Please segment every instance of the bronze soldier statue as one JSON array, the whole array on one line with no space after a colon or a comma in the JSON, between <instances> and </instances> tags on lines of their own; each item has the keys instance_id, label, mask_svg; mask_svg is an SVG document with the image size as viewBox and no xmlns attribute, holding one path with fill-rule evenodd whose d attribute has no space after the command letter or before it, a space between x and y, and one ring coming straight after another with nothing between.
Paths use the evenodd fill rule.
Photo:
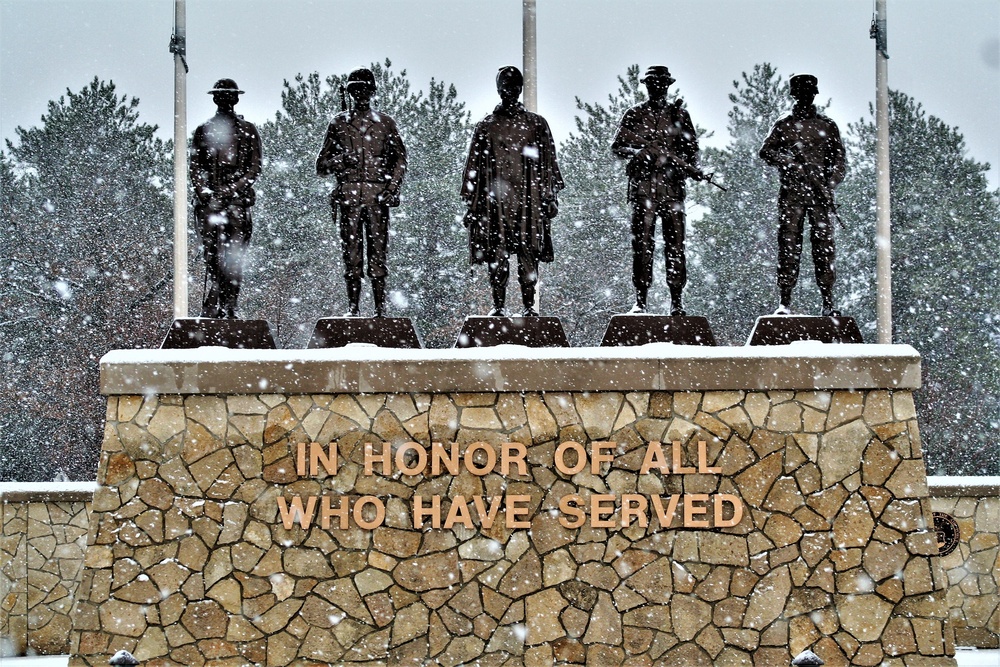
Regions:
<instances>
[{"instance_id":1,"label":"bronze soldier statue","mask_svg":"<svg viewBox=\"0 0 1000 667\"><path fill-rule=\"evenodd\" d=\"M845 151L836 122L818 113L813 101L818 92L817 77L801 73L790 78L790 95L796 101L792 111L777 121L759 152L759 156L769 165L778 168L780 177L777 281L780 293L780 303L775 315L789 314L793 291L798 279L803 238L803 223L806 216L810 217L810 235L816 280L822 296L822 312L824 316L839 316L833 300L835 246L834 241L834 220L838 219L833 191L844 178L846 169Z\"/></svg>"},{"instance_id":2,"label":"bronze soldier statue","mask_svg":"<svg viewBox=\"0 0 1000 667\"><path fill-rule=\"evenodd\" d=\"M469 229L470 260L472 264L487 263L491 283L493 307L489 316L503 316L509 273L509 257L516 254L524 317L538 316L534 304L539 262L553 262L550 220L558 214L557 194L565 186L556 161L555 145L548 124L540 115L530 112L518 101L523 87L523 76L516 67L506 66L499 70L496 81L501 103L476 126L463 176L461 195L468 207L464 225Z\"/></svg>"},{"instance_id":3,"label":"bronze soldier statue","mask_svg":"<svg viewBox=\"0 0 1000 667\"><path fill-rule=\"evenodd\" d=\"M261 171L261 139L255 126L233 112L243 92L232 79L219 79L210 92L217 107L217 114L195 130L190 153L190 171L195 195L194 210L202 242L206 268L206 286L201 317L237 319L236 310L246 255L252 232L251 208L255 202L254 183Z\"/></svg>"},{"instance_id":4,"label":"bronze soldier statue","mask_svg":"<svg viewBox=\"0 0 1000 667\"><path fill-rule=\"evenodd\" d=\"M631 313L645 313L647 309L647 293L652 282L656 219L661 219L666 261L666 277L671 297L671 316L683 316L682 293L687 280L685 252L685 179L690 178L711 179L697 169L699 147L694 126L680 98L670 103L667 96L669 86L675 82L667 67L655 65L648 68L641 81L646 85L650 100L630 109L624 114L612 145L612 151L617 158L629 160L626 170L629 179L628 198L633 207L631 226L633 261L632 279L637 299Z\"/></svg>"},{"instance_id":5,"label":"bronze soldier statue","mask_svg":"<svg viewBox=\"0 0 1000 667\"><path fill-rule=\"evenodd\" d=\"M359 305L365 258L367 253L367 272L372 284L375 317L384 318L387 269L386 262L389 220L389 208L399 206L399 191L407 166L406 151L394 119L371 108L371 99L377 88L372 70L363 68L352 71L348 77L347 90L353 100L353 107L336 115L329 125L323 145L315 164L318 176L335 175L338 184L329 196L335 220L339 209L344 274L350 307L349 316L356 317L360 315Z\"/></svg>"}]
</instances>

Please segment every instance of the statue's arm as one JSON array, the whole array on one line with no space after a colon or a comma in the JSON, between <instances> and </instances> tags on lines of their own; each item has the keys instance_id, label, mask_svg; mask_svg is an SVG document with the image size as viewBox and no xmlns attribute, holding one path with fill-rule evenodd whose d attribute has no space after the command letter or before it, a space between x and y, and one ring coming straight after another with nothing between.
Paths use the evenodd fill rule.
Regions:
<instances>
[{"instance_id":1,"label":"statue's arm","mask_svg":"<svg viewBox=\"0 0 1000 667\"><path fill-rule=\"evenodd\" d=\"M399 191L407 168L407 152L397 127L393 121L390 126L387 140L389 151L393 157L393 166L386 189L391 193L395 193Z\"/></svg>"},{"instance_id":2,"label":"statue's arm","mask_svg":"<svg viewBox=\"0 0 1000 667\"><path fill-rule=\"evenodd\" d=\"M486 177L485 171L488 161L487 153L488 149L487 133L481 122L475 129L470 145L469 152L463 174L460 196L468 207L474 207L479 204Z\"/></svg>"},{"instance_id":3,"label":"statue's arm","mask_svg":"<svg viewBox=\"0 0 1000 667\"><path fill-rule=\"evenodd\" d=\"M203 130L199 127L195 132L192 139L189 157L189 169L191 181L195 196L203 204L207 204L214 194L211 185L209 172L205 165Z\"/></svg>"},{"instance_id":4,"label":"statue's arm","mask_svg":"<svg viewBox=\"0 0 1000 667\"><path fill-rule=\"evenodd\" d=\"M758 154L761 159L768 165L784 170L788 169L794 164L794 160L785 147L780 121L778 121L772 128L768 136L765 140Z\"/></svg>"},{"instance_id":5,"label":"statue's arm","mask_svg":"<svg viewBox=\"0 0 1000 667\"><path fill-rule=\"evenodd\" d=\"M320 152L316 160L316 172L318 176L325 176L334 175L343 171L345 167L344 158L346 151L339 139L335 123L330 123Z\"/></svg>"},{"instance_id":6,"label":"statue's arm","mask_svg":"<svg viewBox=\"0 0 1000 667\"><path fill-rule=\"evenodd\" d=\"M621 120L611 147L613 155L619 159L630 159L634 157L647 147L647 143L638 131L637 113L632 109L626 112Z\"/></svg>"},{"instance_id":7,"label":"statue's arm","mask_svg":"<svg viewBox=\"0 0 1000 667\"><path fill-rule=\"evenodd\" d=\"M843 180L846 174L846 151L842 141L839 129L835 123L831 120L828 140L830 148L827 161L827 177L831 188L838 186Z\"/></svg>"},{"instance_id":8,"label":"statue's arm","mask_svg":"<svg viewBox=\"0 0 1000 667\"><path fill-rule=\"evenodd\" d=\"M262 168L262 143L260 135L255 126L247 123L242 128L246 140L250 142L250 147L248 153L248 160L243 174L230 186L232 191L230 195L244 193L251 188L260 175Z\"/></svg>"},{"instance_id":9,"label":"statue's arm","mask_svg":"<svg viewBox=\"0 0 1000 667\"><path fill-rule=\"evenodd\" d=\"M699 159L699 145L696 130L688 112L682 108L679 111L681 131L679 137L679 147L678 152L681 158L688 164L693 167L697 167Z\"/></svg>"}]
</instances>

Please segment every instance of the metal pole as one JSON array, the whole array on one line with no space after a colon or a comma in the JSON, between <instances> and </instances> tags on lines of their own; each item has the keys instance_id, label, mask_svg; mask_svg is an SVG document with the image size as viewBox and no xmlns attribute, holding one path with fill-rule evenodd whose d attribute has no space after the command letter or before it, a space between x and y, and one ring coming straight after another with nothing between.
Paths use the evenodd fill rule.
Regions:
<instances>
[{"instance_id":1,"label":"metal pole","mask_svg":"<svg viewBox=\"0 0 1000 667\"><path fill-rule=\"evenodd\" d=\"M876 40L876 150L877 170L876 199L877 292L877 321L878 343L883 344L892 344L891 251L889 125L887 67L886 0L876 0L876 19L873 34Z\"/></svg>"},{"instance_id":2,"label":"metal pole","mask_svg":"<svg viewBox=\"0 0 1000 667\"><path fill-rule=\"evenodd\" d=\"M188 179L187 158L186 99L186 37L185 0L175 0L174 33L171 40L170 50L174 55L174 197L173 315L175 319L188 317L187 210L187 183Z\"/></svg>"},{"instance_id":3,"label":"metal pole","mask_svg":"<svg viewBox=\"0 0 1000 667\"><path fill-rule=\"evenodd\" d=\"M523 73L524 79L523 98L524 106L528 111L537 112L537 52L536 29L536 0L523 0Z\"/></svg>"},{"instance_id":4,"label":"metal pole","mask_svg":"<svg viewBox=\"0 0 1000 667\"><path fill-rule=\"evenodd\" d=\"M523 102L526 109L531 112L537 113L537 41L536 18L536 0L523 0L523 12L522 16L523 32L523 75L524 79L523 96ZM534 311L540 313L540 303L541 281L539 275L536 285L534 300Z\"/></svg>"}]
</instances>

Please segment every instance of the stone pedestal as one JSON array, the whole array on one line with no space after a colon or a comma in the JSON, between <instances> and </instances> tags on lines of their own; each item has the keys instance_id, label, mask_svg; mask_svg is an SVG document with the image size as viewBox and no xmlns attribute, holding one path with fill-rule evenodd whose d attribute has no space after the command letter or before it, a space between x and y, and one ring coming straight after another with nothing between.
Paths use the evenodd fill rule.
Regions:
<instances>
[{"instance_id":1,"label":"stone pedestal","mask_svg":"<svg viewBox=\"0 0 1000 667\"><path fill-rule=\"evenodd\" d=\"M409 318L383 318L331 317L318 320L308 345L309 349L344 347L352 343L364 343L387 348L420 348L421 346L415 330Z\"/></svg>"},{"instance_id":2,"label":"stone pedestal","mask_svg":"<svg viewBox=\"0 0 1000 667\"><path fill-rule=\"evenodd\" d=\"M626 314L613 316L606 330L601 345L602 347L633 346L662 342L684 345L696 345L715 346L715 340L707 319L703 317L669 316L646 314Z\"/></svg>"},{"instance_id":3,"label":"stone pedestal","mask_svg":"<svg viewBox=\"0 0 1000 667\"><path fill-rule=\"evenodd\" d=\"M538 348L545 347L568 347L569 343L558 317L518 317L510 318L504 317L470 316L465 321L455 344L455 348L488 347L507 344Z\"/></svg>"},{"instance_id":4,"label":"stone pedestal","mask_svg":"<svg viewBox=\"0 0 1000 667\"><path fill-rule=\"evenodd\" d=\"M71 665L103 665L116 650L129 649L144 664L258 663L267 665L528 664L786 664L808 647L830 664L954 667L946 603L912 393L920 384L920 357L908 346L697 347L655 346L607 349L384 350L375 348L231 353L217 360L206 351L115 351L102 360L101 390L108 395L107 420L82 581L74 614Z\"/></svg>"},{"instance_id":5,"label":"stone pedestal","mask_svg":"<svg viewBox=\"0 0 1000 667\"><path fill-rule=\"evenodd\" d=\"M837 317L824 317L797 315L776 315L758 317L747 344L752 345L781 345L801 341L816 341L826 343L863 343L862 336L854 318L845 316Z\"/></svg>"},{"instance_id":6,"label":"stone pedestal","mask_svg":"<svg viewBox=\"0 0 1000 667\"><path fill-rule=\"evenodd\" d=\"M190 349L207 346L223 347L235 349L276 349L269 323L264 320L239 320L200 318L180 318L173 321L160 349Z\"/></svg>"}]
</instances>

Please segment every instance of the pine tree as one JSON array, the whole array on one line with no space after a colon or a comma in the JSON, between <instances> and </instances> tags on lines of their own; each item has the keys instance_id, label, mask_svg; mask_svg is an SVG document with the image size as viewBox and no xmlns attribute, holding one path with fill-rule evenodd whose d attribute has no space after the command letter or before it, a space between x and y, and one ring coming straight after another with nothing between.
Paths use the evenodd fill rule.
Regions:
<instances>
[{"instance_id":1,"label":"pine tree","mask_svg":"<svg viewBox=\"0 0 1000 667\"><path fill-rule=\"evenodd\" d=\"M13 470L20 478L51 479L59 467L72 477L93 478L103 401L97 390L97 361L108 349L157 346L169 323L171 241L169 237L170 146L155 137L156 127L139 122L137 98L117 97L114 84L95 79L78 92L69 91L49 106L38 127L16 129L16 141L8 141L3 171L5 239L0 260L7 274L0 290L0 308L4 313L3 335L8 342L3 363L6 390L0 399L0 415L20 415L12 428L3 428L1 449L22 457Z\"/></svg>"},{"instance_id":2,"label":"pine tree","mask_svg":"<svg viewBox=\"0 0 1000 667\"><path fill-rule=\"evenodd\" d=\"M1000 202L996 191L990 193L985 175L990 166L969 158L961 131L930 114L904 92L889 91L891 189L893 340L914 345L923 357L924 383L916 396L929 472L941 474L999 474L994 437L1000 418L1000 311L996 304L996 290L1000 280L1000 259L995 252L1000 243ZM870 117L849 126L848 149L854 168L843 185L846 217L858 240L846 260L860 278L851 287L864 312L874 312L874 275L875 125Z\"/></svg>"}]
</instances>

